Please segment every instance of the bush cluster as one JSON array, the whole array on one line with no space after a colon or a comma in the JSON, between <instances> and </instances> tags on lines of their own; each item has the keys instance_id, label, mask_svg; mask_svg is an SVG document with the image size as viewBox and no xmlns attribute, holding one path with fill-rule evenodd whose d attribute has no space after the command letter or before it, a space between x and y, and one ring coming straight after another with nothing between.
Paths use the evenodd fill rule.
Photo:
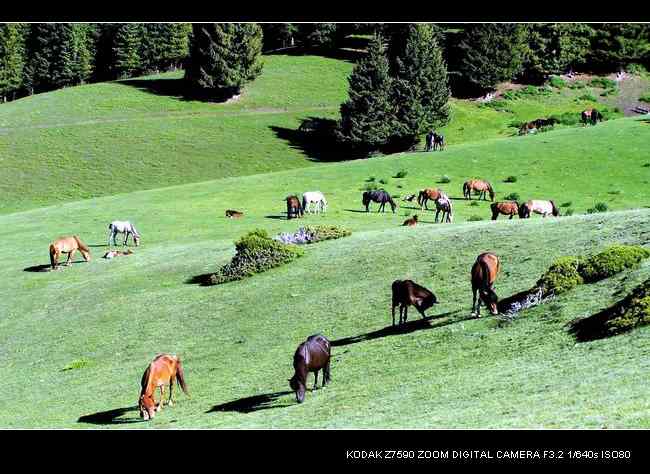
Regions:
<instances>
[{"instance_id":1,"label":"bush cluster","mask_svg":"<svg viewBox=\"0 0 650 474\"><path fill-rule=\"evenodd\" d=\"M441 183L450 183L451 181L451 180L447 175L443 175L438 182Z\"/></svg>"},{"instance_id":2,"label":"bush cluster","mask_svg":"<svg viewBox=\"0 0 650 474\"><path fill-rule=\"evenodd\" d=\"M398 171L394 177L394 178L398 178L398 179L406 177L408 173L408 171L404 169Z\"/></svg>"},{"instance_id":3,"label":"bush cluster","mask_svg":"<svg viewBox=\"0 0 650 474\"><path fill-rule=\"evenodd\" d=\"M517 90L512 90L508 91L503 94L503 98L506 100L514 100L531 97L543 96L552 94L553 92L551 88L542 86L543 87L537 87L529 85L525 87Z\"/></svg>"},{"instance_id":4,"label":"bush cluster","mask_svg":"<svg viewBox=\"0 0 650 474\"><path fill-rule=\"evenodd\" d=\"M504 196L504 200L517 201L521 200L520 199L520 195L518 193L514 192Z\"/></svg>"},{"instance_id":5,"label":"bush cluster","mask_svg":"<svg viewBox=\"0 0 650 474\"><path fill-rule=\"evenodd\" d=\"M210 277L210 284L219 284L242 279L253 275L290 262L303 255L303 250L293 245L288 245L270 238L265 230L257 229L243 236L235 245L236 253L231 262L223 266Z\"/></svg>"},{"instance_id":6,"label":"bush cluster","mask_svg":"<svg viewBox=\"0 0 650 474\"><path fill-rule=\"evenodd\" d=\"M561 77L557 76L551 76L549 80L549 84L553 87L560 89L564 88L567 85L565 81Z\"/></svg>"},{"instance_id":7,"label":"bush cluster","mask_svg":"<svg viewBox=\"0 0 650 474\"><path fill-rule=\"evenodd\" d=\"M601 77L596 77L598 78L593 78L589 83L589 85L593 87L597 87L605 89L616 89L617 85L615 81L610 79Z\"/></svg>"},{"instance_id":8,"label":"bush cluster","mask_svg":"<svg viewBox=\"0 0 650 474\"><path fill-rule=\"evenodd\" d=\"M559 294L568 291L576 286L585 283L578 270L580 263L580 259L576 257L568 256L559 258L554 261L548 269L537 282L537 286L542 288L544 296L551 294Z\"/></svg>"},{"instance_id":9,"label":"bush cluster","mask_svg":"<svg viewBox=\"0 0 650 474\"><path fill-rule=\"evenodd\" d=\"M595 282L609 277L624 270L638 267L641 261L646 258L650 257L650 251L645 248L640 246L618 245L613 245L599 253L583 260L578 267L578 271L586 283Z\"/></svg>"},{"instance_id":10,"label":"bush cluster","mask_svg":"<svg viewBox=\"0 0 650 474\"><path fill-rule=\"evenodd\" d=\"M506 183L513 183L517 182L517 177L515 176L509 176L504 179L505 184Z\"/></svg>"}]
</instances>

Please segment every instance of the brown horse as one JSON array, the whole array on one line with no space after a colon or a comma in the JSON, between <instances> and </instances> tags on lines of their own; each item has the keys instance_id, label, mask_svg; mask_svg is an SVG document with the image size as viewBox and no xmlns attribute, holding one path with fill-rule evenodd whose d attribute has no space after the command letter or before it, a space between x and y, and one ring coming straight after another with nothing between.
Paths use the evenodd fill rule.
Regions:
<instances>
[{"instance_id":1,"label":"brown horse","mask_svg":"<svg viewBox=\"0 0 650 474\"><path fill-rule=\"evenodd\" d=\"M519 209L519 204L515 201L504 201L491 204L492 216L492 220L497 220L498 214L509 215L511 220L515 215L518 215Z\"/></svg>"},{"instance_id":2,"label":"brown horse","mask_svg":"<svg viewBox=\"0 0 650 474\"><path fill-rule=\"evenodd\" d=\"M490 183L486 181L477 179L472 179L465 182L463 186L463 194L465 198L471 200L471 195L472 191L479 193L479 200L482 196L487 201L486 193L489 193L491 201L494 201L494 197L495 193Z\"/></svg>"},{"instance_id":3,"label":"brown horse","mask_svg":"<svg viewBox=\"0 0 650 474\"><path fill-rule=\"evenodd\" d=\"M426 188L419 191L417 202L421 209L427 209L428 211L427 202L430 200L435 201L442 196L446 196L442 190L438 188L435 189L431 188Z\"/></svg>"},{"instance_id":4,"label":"brown horse","mask_svg":"<svg viewBox=\"0 0 650 474\"><path fill-rule=\"evenodd\" d=\"M239 211L233 210L226 210L225 212L225 216L228 218L239 218L243 217L244 213Z\"/></svg>"},{"instance_id":5,"label":"brown horse","mask_svg":"<svg viewBox=\"0 0 650 474\"><path fill-rule=\"evenodd\" d=\"M314 372L315 378L313 390L317 389L318 372L323 369L323 387L330 382L330 343L328 339L322 335L317 334L311 336L296 349L293 363L295 371L293 377L289 379L290 388L295 392L297 403L303 403L305 395L308 372Z\"/></svg>"},{"instance_id":6,"label":"brown horse","mask_svg":"<svg viewBox=\"0 0 650 474\"><path fill-rule=\"evenodd\" d=\"M175 378L185 394L189 396L188 390L185 382L183 368L179 357L168 354L159 354L153 360L142 376L139 403L140 417L146 420L153 419L156 412L161 410L164 402L164 386L169 384L169 394L168 405L173 406L173 384ZM155 398L155 389L160 388L160 402L156 405Z\"/></svg>"},{"instance_id":7,"label":"brown horse","mask_svg":"<svg viewBox=\"0 0 650 474\"><path fill-rule=\"evenodd\" d=\"M476 310L476 314L480 319L480 307L482 301L494 316L498 314L497 305L498 298L493 289L493 285L499 272L501 267L499 257L492 253L488 252L479 255L471 269L471 280L473 295L472 315ZM480 297L477 306L477 291Z\"/></svg>"},{"instance_id":8,"label":"brown horse","mask_svg":"<svg viewBox=\"0 0 650 474\"><path fill-rule=\"evenodd\" d=\"M585 126L587 123L591 123L592 125L596 125L598 121L603 121L603 115L596 109L587 109L581 113L582 122Z\"/></svg>"},{"instance_id":9,"label":"brown horse","mask_svg":"<svg viewBox=\"0 0 650 474\"><path fill-rule=\"evenodd\" d=\"M301 217L304 215L304 211L300 201L297 196L293 195L285 198L287 206L287 219Z\"/></svg>"},{"instance_id":10,"label":"brown horse","mask_svg":"<svg viewBox=\"0 0 650 474\"><path fill-rule=\"evenodd\" d=\"M426 318L425 311L434 305L438 303L436 296L429 290L422 286L417 284L411 280L395 280L392 284L392 308L391 310L394 327L395 323L395 307L400 306L400 317L399 324L406 323L407 318L408 306L414 306L421 315L423 319Z\"/></svg>"},{"instance_id":11,"label":"brown horse","mask_svg":"<svg viewBox=\"0 0 650 474\"><path fill-rule=\"evenodd\" d=\"M90 251L87 245L80 241L79 236L70 236L68 237L62 237L54 241L49 247L49 251L51 264L51 267L54 271L57 267L59 258L62 253L67 253L68 255L65 265L70 266L72 262L71 261L73 254L78 250L82 255L85 261L88 262L91 260Z\"/></svg>"},{"instance_id":12,"label":"brown horse","mask_svg":"<svg viewBox=\"0 0 650 474\"><path fill-rule=\"evenodd\" d=\"M555 204L552 200L530 200L521 204L519 208L519 218L530 218L532 212L539 214L546 218L548 215L552 215L556 217L560 215L559 210Z\"/></svg>"},{"instance_id":13,"label":"brown horse","mask_svg":"<svg viewBox=\"0 0 650 474\"><path fill-rule=\"evenodd\" d=\"M404 221L403 226L416 227L416 226L418 222L418 217L419 216L415 215L414 216Z\"/></svg>"}]
</instances>

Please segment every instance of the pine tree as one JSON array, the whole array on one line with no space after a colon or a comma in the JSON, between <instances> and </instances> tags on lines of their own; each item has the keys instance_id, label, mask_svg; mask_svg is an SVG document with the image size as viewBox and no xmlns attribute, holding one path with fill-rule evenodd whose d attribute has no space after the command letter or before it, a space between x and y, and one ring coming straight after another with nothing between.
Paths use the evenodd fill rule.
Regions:
<instances>
[{"instance_id":1,"label":"pine tree","mask_svg":"<svg viewBox=\"0 0 650 474\"><path fill-rule=\"evenodd\" d=\"M593 30L586 24L574 23L549 23L545 24L535 24L527 25L528 31L528 52L526 62L526 72L535 79L542 79L551 74L560 74L566 72L567 67L575 67L585 62L590 46L590 38L593 34Z\"/></svg>"},{"instance_id":2,"label":"pine tree","mask_svg":"<svg viewBox=\"0 0 650 474\"><path fill-rule=\"evenodd\" d=\"M423 24L405 23L388 23L381 26L382 34L387 38L388 42L387 52L392 73L395 74L397 71L397 64L396 59L399 57L404 57L408 41L415 29ZM439 46L444 45L445 38L442 28L435 24L429 24L426 25L431 31L433 38Z\"/></svg>"},{"instance_id":3,"label":"pine tree","mask_svg":"<svg viewBox=\"0 0 650 474\"><path fill-rule=\"evenodd\" d=\"M442 51L437 42L435 29L431 25L417 24L410 28L401 55L394 58L396 70L393 83L393 102L397 108L395 126L395 141L407 147L414 144L419 136L434 127L444 126L449 120L449 105L450 92L447 76L447 69L442 56Z\"/></svg>"},{"instance_id":4,"label":"pine tree","mask_svg":"<svg viewBox=\"0 0 650 474\"><path fill-rule=\"evenodd\" d=\"M594 32L591 43L591 50L588 56L589 64L604 71L609 71L621 68L632 63L641 63L650 60L650 25L642 23L612 24L613 23L590 25Z\"/></svg>"},{"instance_id":5,"label":"pine tree","mask_svg":"<svg viewBox=\"0 0 650 474\"><path fill-rule=\"evenodd\" d=\"M115 31L113 46L114 61L112 65L112 69L115 77L120 78L124 78L131 77L140 71L141 67L140 52L141 31L142 25L133 23L127 23L118 25Z\"/></svg>"},{"instance_id":6,"label":"pine tree","mask_svg":"<svg viewBox=\"0 0 650 474\"><path fill-rule=\"evenodd\" d=\"M11 100L15 99L22 86L23 70L25 58L24 46L23 25L15 24L0 24L0 101L4 102L8 99Z\"/></svg>"},{"instance_id":7,"label":"pine tree","mask_svg":"<svg viewBox=\"0 0 650 474\"><path fill-rule=\"evenodd\" d=\"M47 91L74 84L73 59L74 39L72 23L34 23L29 25L25 43L26 57L25 66L23 70L23 82L29 93Z\"/></svg>"},{"instance_id":8,"label":"pine tree","mask_svg":"<svg viewBox=\"0 0 650 474\"><path fill-rule=\"evenodd\" d=\"M264 50L270 50L289 47L294 45L294 39L298 32L298 28L296 24L290 23L264 23L259 25L261 26L263 33Z\"/></svg>"},{"instance_id":9,"label":"pine tree","mask_svg":"<svg viewBox=\"0 0 650 474\"><path fill-rule=\"evenodd\" d=\"M193 31L190 46L190 54L185 76L192 86L201 90L211 96L221 98L239 94L244 84L254 79L261 73L262 67L261 57L262 39L262 31L258 24L237 24L212 23L208 24L192 24Z\"/></svg>"},{"instance_id":10,"label":"pine tree","mask_svg":"<svg viewBox=\"0 0 650 474\"><path fill-rule=\"evenodd\" d=\"M145 73L158 73L161 68L163 45L164 41L163 34L163 30L166 24L152 23L146 23L141 25L140 32L139 49L138 53L140 60L140 64L139 69Z\"/></svg>"},{"instance_id":11,"label":"pine tree","mask_svg":"<svg viewBox=\"0 0 650 474\"><path fill-rule=\"evenodd\" d=\"M187 57L189 53L189 35L191 31L191 24L187 23L174 23L172 24L167 24L163 34L165 45L164 51L161 58L163 68L166 70L180 68Z\"/></svg>"},{"instance_id":12,"label":"pine tree","mask_svg":"<svg viewBox=\"0 0 650 474\"><path fill-rule=\"evenodd\" d=\"M298 27L298 34L299 38L306 47L320 49L331 49L335 47L337 39L339 39L337 32L338 25L334 23L301 23Z\"/></svg>"},{"instance_id":13,"label":"pine tree","mask_svg":"<svg viewBox=\"0 0 650 474\"><path fill-rule=\"evenodd\" d=\"M378 149L389 143L393 130L395 109L391 100L392 80L390 76L388 60L381 35L376 35L369 43L367 55L355 66L349 79L349 98L341 107L341 119L337 135L341 140L357 148L369 151Z\"/></svg>"},{"instance_id":14,"label":"pine tree","mask_svg":"<svg viewBox=\"0 0 650 474\"><path fill-rule=\"evenodd\" d=\"M466 80L483 90L489 90L502 81L511 80L522 71L526 48L525 41L525 26L521 24L471 24L466 27L459 46L462 56L460 63L460 71Z\"/></svg>"},{"instance_id":15,"label":"pine tree","mask_svg":"<svg viewBox=\"0 0 650 474\"><path fill-rule=\"evenodd\" d=\"M94 43L94 39L95 29L93 24L72 24L72 66L73 82L76 84L83 84L91 77L93 70L93 63L95 54Z\"/></svg>"}]
</instances>

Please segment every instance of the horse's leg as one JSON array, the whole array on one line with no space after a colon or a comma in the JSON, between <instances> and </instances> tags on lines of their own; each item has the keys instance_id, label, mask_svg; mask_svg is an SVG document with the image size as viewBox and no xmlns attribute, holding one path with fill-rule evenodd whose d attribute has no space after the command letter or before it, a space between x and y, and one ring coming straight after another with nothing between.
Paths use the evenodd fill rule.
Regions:
<instances>
[{"instance_id":1,"label":"horse's leg","mask_svg":"<svg viewBox=\"0 0 650 474\"><path fill-rule=\"evenodd\" d=\"M476 307L477 291L477 290L473 288L473 297L472 310L472 314L474 314L476 310L475 307Z\"/></svg>"},{"instance_id":2,"label":"horse's leg","mask_svg":"<svg viewBox=\"0 0 650 474\"><path fill-rule=\"evenodd\" d=\"M404 305L404 323L408 322L407 321L408 309L408 305Z\"/></svg>"},{"instance_id":3,"label":"horse's leg","mask_svg":"<svg viewBox=\"0 0 650 474\"><path fill-rule=\"evenodd\" d=\"M160 402L157 404L156 409L157 412L162 410L163 405L164 401L164 385L160 385L159 390L160 388Z\"/></svg>"},{"instance_id":4,"label":"horse's leg","mask_svg":"<svg viewBox=\"0 0 650 474\"><path fill-rule=\"evenodd\" d=\"M314 387L313 385L313 390L317 390L319 388L317 387L318 373L320 371L316 370L314 376L315 374Z\"/></svg>"},{"instance_id":5,"label":"horse's leg","mask_svg":"<svg viewBox=\"0 0 650 474\"><path fill-rule=\"evenodd\" d=\"M438 218L440 211L439 209L436 210L435 223L438 223ZM443 220L444 218L444 213L443 215Z\"/></svg>"},{"instance_id":6,"label":"horse's leg","mask_svg":"<svg viewBox=\"0 0 650 474\"><path fill-rule=\"evenodd\" d=\"M392 326L395 326L395 306L393 305L391 309L392 319ZM401 315L400 313L400 317L401 319Z\"/></svg>"},{"instance_id":7,"label":"horse's leg","mask_svg":"<svg viewBox=\"0 0 650 474\"><path fill-rule=\"evenodd\" d=\"M168 404L169 406L173 406L173 392L174 378L173 375L170 379L169 388L169 395Z\"/></svg>"},{"instance_id":8,"label":"horse's leg","mask_svg":"<svg viewBox=\"0 0 650 474\"><path fill-rule=\"evenodd\" d=\"M125 246L127 245L129 236L130 236L130 232L128 231L126 231L125 234L125 238L123 244Z\"/></svg>"},{"instance_id":9,"label":"horse's leg","mask_svg":"<svg viewBox=\"0 0 650 474\"><path fill-rule=\"evenodd\" d=\"M323 387L327 385L327 383L329 383L331 379L330 372L330 360L328 360L323 370Z\"/></svg>"},{"instance_id":10,"label":"horse's leg","mask_svg":"<svg viewBox=\"0 0 650 474\"><path fill-rule=\"evenodd\" d=\"M75 252L75 250L73 250L68 253L68 257L66 261L66 266L71 266L72 262L71 261L72 257Z\"/></svg>"}]
</instances>

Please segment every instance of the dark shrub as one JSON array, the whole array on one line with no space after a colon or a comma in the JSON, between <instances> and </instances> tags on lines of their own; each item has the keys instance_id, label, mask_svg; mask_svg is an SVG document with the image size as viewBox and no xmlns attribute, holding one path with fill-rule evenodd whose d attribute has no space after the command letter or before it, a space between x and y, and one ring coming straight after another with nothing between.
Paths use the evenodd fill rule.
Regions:
<instances>
[{"instance_id":1,"label":"dark shrub","mask_svg":"<svg viewBox=\"0 0 650 474\"><path fill-rule=\"evenodd\" d=\"M438 182L439 183L450 183L451 181L451 180L447 175L443 175Z\"/></svg>"},{"instance_id":2,"label":"dark shrub","mask_svg":"<svg viewBox=\"0 0 650 474\"><path fill-rule=\"evenodd\" d=\"M568 291L578 285L585 283L578 270L580 263L580 258L568 256L559 258L553 262L548 269L537 282L537 286L542 287L544 296L552 294L556 295Z\"/></svg>"},{"instance_id":3,"label":"dark shrub","mask_svg":"<svg viewBox=\"0 0 650 474\"><path fill-rule=\"evenodd\" d=\"M517 182L517 177L515 176L509 176L504 179L505 184L506 183L513 183Z\"/></svg>"},{"instance_id":4,"label":"dark shrub","mask_svg":"<svg viewBox=\"0 0 650 474\"><path fill-rule=\"evenodd\" d=\"M650 323L650 278L635 288L622 300L610 307L600 312L586 318L575 320L570 323L570 330L575 336L578 341L587 341L616 335Z\"/></svg>"},{"instance_id":5,"label":"dark shrub","mask_svg":"<svg viewBox=\"0 0 650 474\"><path fill-rule=\"evenodd\" d=\"M235 243L236 253L231 262L223 266L210 277L210 283L218 284L241 279L287 263L303 255L303 250L293 245L287 245L270 238L265 230L257 229L245 235Z\"/></svg>"},{"instance_id":6,"label":"dark shrub","mask_svg":"<svg viewBox=\"0 0 650 474\"><path fill-rule=\"evenodd\" d=\"M478 201L471 201L470 204L470 206L479 206L479 205Z\"/></svg>"},{"instance_id":7,"label":"dark shrub","mask_svg":"<svg viewBox=\"0 0 650 474\"><path fill-rule=\"evenodd\" d=\"M581 114L572 112L564 112L566 113L552 115L551 117L558 121L559 124L570 126L578 125L581 121Z\"/></svg>"},{"instance_id":8,"label":"dark shrub","mask_svg":"<svg viewBox=\"0 0 650 474\"><path fill-rule=\"evenodd\" d=\"M593 78L589 83L589 85L593 87L597 87L605 89L614 89L617 87L617 83L611 79L598 77L599 78Z\"/></svg>"},{"instance_id":9,"label":"dark shrub","mask_svg":"<svg viewBox=\"0 0 650 474\"><path fill-rule=\"evenodd\" d=\"M563 203L559 206L562 207L567 207L567 208L571 206L572 205L572 201L570 201L568 202Z\"/></svg>"},{"instance_id":10,"label":"dark shrub","mask_svg":"<svg viewBox=\"0 0 650 474\"><path fill-rule=\"evenodd\" d=\"M566 208L564 212L564 216L570 216L574 214L574 209L569 207L570 208Z\"/></svg>"},{"instance_id":11,"label":"dark shrub","mask_svg":"<svg viewBox=\"0 0 650 474\"><path fill-rule=\"evenodd\" d=\"M515 193L511 193L505 196L504 195L504 200L518 201L520 200L520 196L518 193L514 192Z\"/></svg>"},{"instance_id":12,"label":"dark shrub","mask_svg":"<svg viewBox=\"0 0 650 474\"><path fill-rule=\"evenodd\" d=\"M597 98L592 94L587 93L578 97L577 100L582 101L597 102Z\"/></svg>"},{"instance_id":13,"label":"dark shrub","mask_svg":"<svg viewBox=\"0 0 650 474\"><path fill-rule=\"evenodd\" d=\"M601 252L582 261L578 267L578 271L585 281L589 283L598 281L609 277L626 269L630 269L638 267L641 261L646 258L650 257L650 251L641 246L613 245Z\"/></svg>"},{"instance_id":14,"label":"dark shrub","mask_svg":"<svg viewBox=\"0 0 650 474\"><path fill-rule=\"evenodd\" d=\"M382 184L388 184L389 180L387 179L383 179L383 178L379 180L379 183Z\"/></svg>"},{"instance_id":15,"label":"dark shrub","mask_svg":"<svg viewBox=\"0 0 650 474\"><path fill-rule=\"evenodd\" d=\"M567 84L566 83L561 77L557 76L551 76L550 81L549 79L549 84L553 87L560 89L564 88Z\"/></svg>"},{"instance_id":16,"label":"dark shrub","mask_svg":"<svg viewBox=\"0 0 650 474\"><path fill-rule=\"evenodd\" d=\"M484 219L483 217L475 215L473 215L468 218L468 221L472 222L473 221L483 221Z\"/></svg>"},{"instance_id":17,"label":"dark shrub","mask_svg":"<svg viewBox=\"0 0 650 474\"><path fill-rule=\"evenodd\" d=\"M403 169L399 171L398 171L394 177L395 178L403 178L407 176L408 172L408 171Z\"/></svg>"}]
</instances>

